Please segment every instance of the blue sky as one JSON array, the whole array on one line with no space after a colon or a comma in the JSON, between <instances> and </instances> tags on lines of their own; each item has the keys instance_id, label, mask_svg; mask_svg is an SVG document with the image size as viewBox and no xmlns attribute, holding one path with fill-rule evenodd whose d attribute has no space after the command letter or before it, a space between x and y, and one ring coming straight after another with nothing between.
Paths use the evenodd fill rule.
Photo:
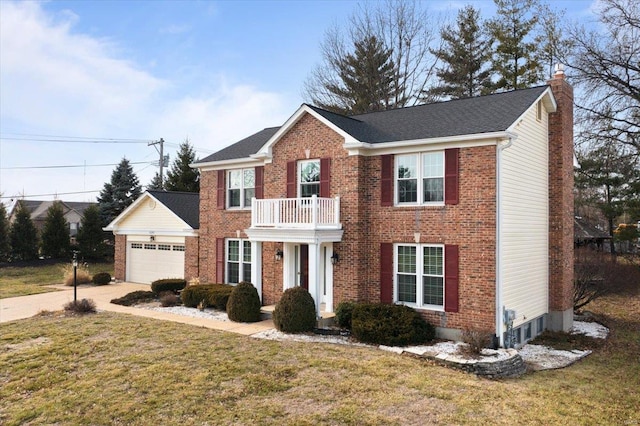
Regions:
<instances>
[{"instance_id":1,"label":"blue sky","mask_svg":"<svg viewBox=\"0 0 640 426\"><path fill-rule=\"evenodd\" d=\"M61 199L73 201L95 200L97 193L109 179L114 166L92 167L96 164L117 164L124 155L133 163L142 185L150 181L157 168L149 163L159 158L155 150L144 142L164 138L168 152L173 160L177 146L188 137L201 158L263 128L282 124L303 101L301 91L305 80L315 65L321 62L320 44L327 29L333 24L344 25L360 4L355 1L78 1L17 2L0 0L0 193L5 204L22 195L37 199ZM496 10L492 0L470 1L433 0L422 3L434 15L453 18L460 7L472 2L488 18ZM567 18L587 23L593 20L594 0L553 1L552 7L566 10ZM142 143L92 144L43 141L57 136L67 141L76 138L131 139ZM21 167L84 164L88 167L47 169L15 169Z\"/></svg>"}]
</instances>

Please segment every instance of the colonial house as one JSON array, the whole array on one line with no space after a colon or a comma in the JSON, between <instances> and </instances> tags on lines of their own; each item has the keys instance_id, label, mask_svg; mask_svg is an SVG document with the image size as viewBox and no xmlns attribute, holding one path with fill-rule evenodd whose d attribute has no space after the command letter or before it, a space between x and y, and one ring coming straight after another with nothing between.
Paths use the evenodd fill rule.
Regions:
<instances>
[{"instance_id":1,"label":"colonial house","mask_svg":"<svg viewBox=\"0 0 640 426\"><path fill-rule=\"evenodd\" d=\"M440 337L457 339L465 329L490 331L503 346L513 337L516 343L530 339L545 329L568 330L572 324L573 214L573 92L560 67L547 85L528 89L346 117L304 104L281 126L265 129L193 164L201 171L197 260L197 275L202 282L253 282L265 305L277 303L285 290L298 285L309 289L319 311L332 312L340 301L365 301L406 304L416 309L437 328Z\"/></svg>"}]
</instances>

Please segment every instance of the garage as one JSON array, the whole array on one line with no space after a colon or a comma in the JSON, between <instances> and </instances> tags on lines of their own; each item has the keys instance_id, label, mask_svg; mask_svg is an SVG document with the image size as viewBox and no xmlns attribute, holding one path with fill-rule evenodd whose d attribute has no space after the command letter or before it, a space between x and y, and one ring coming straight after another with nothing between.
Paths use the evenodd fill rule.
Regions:
<instances>
[{"instance_id":1,"label":"garage","mask_svg":"<svg viewBox=\"0 0 640 426\"><path fill-rule=\"evenodd\" d=\"M166 278L181 278L190 279L198 276L198 262L199 194L161 191L147 191L117 217L104 229L112 232L116 237L115 264L114 266L116 279L134 283L151 283L156 280Z\"/></svg>"}]
</instances>

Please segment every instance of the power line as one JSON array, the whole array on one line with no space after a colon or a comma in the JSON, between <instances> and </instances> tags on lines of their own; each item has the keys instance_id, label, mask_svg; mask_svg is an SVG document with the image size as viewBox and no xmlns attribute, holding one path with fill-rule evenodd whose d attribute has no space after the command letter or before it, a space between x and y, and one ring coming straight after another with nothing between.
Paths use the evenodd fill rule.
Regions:
<instances>
[{"instance_id":1,"label":"power line","mask_svg":"<svg viewBox=\"0 0 640 426\"><path fill-rule=\"evenodd\" d=\"M12 170L35 169L44 169L67 168L74 168L95 167L116 166L120 163L114 163L112 164L94 164L88 165L90 164L84 165L60 165L38 166L26 166L4 167L0 167L0 170ZM129 162L129 164L148 164L153 162L144 161L146 162Z\"/></svg>"},{"instance_id":2,"label":"power line","mask_svg":"<svg viewBox=\"0 0 640 426\"><path fill-rule=\"evenodd\" d=\"M89 137L67 136L39 134L17 133L0 133L0 139L5 140L34 141L54 142L77 143L147 143L153 140L149 139L117 138Z\"/></svg>"},{"instance_id":3,"label":"power line","mask_svg":"<svg viewBox=\"0 0 640 426\"><path fill-rule=\"evenodd\" d=\"M45 194L35 194L25 195L23 194L11 196L0 196L0 199L17 199L37 197L46 196L68 195L77 194L93 193L100 192L100 190L92 190L91 191L87 191L65 192L60 192Z\"/></svg>"}]
</instances>

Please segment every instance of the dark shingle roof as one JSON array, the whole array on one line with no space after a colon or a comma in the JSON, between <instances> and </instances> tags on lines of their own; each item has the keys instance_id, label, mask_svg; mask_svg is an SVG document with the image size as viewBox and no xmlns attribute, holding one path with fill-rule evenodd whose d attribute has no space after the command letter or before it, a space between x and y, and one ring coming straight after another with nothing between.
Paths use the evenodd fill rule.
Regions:
<instances>
[{"instance_id":1,"label":"dark shingle roof","mask_svg":"<svg viewBox=\"0 0 640 426\"><path fill-rule=\"evenodd\" d=\"M611 239L611 236L605 232L597 228L586 220L584 218L576 216L574 219L574 239L577 240L609 239Z\"/></svg>"},{"instance_id":2,"label":"dark shingle roof","mask_svg":"<svg viewBox=\"0 0 640 426\"><path fill-rule=\"evenodd\" d=\"M373 144L380 143L498 132L507 130L533 103L549 86L545 86L456 100L350 116L346 116L334 113L309 105L314 111L359 141ZM280 128L276 127L265 129L199 161L201 163L249 157L257 152Z\"/></svg>"},{"instance_id":3,"label":"dark shingle roof","mask_svg":"<svg viewBox=\"0 0 640 426\"><path fill-rule=\"evenodd\" d=\"M147 192L150 194L163 204L194 229L199 229L199 193L183 192L148 190Z\"/></svg>"}]
</instances>

